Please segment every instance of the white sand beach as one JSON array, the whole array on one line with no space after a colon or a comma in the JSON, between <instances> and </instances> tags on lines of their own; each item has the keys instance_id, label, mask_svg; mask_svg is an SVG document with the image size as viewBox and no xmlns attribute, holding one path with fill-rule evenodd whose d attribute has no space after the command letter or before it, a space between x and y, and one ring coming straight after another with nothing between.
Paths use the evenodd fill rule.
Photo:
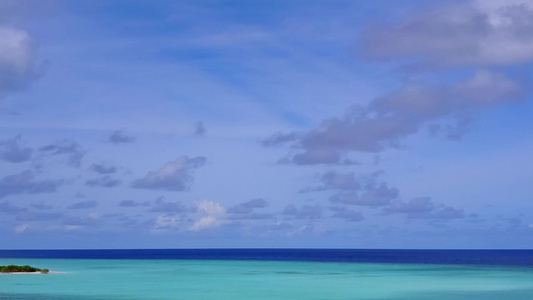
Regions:
<instances>
[{"instance_id":1,"label":"white sand beach","mask_svg":"<svg viewBox=\"0 0 533 300\"><path fill-rule=\"evenodd\" d=\"M0 275L41 275L58 274L67 274L67 272L49 271L48 273L34 272L6 272L4 273L0 272Z\"/></svg>"}]
</instances>

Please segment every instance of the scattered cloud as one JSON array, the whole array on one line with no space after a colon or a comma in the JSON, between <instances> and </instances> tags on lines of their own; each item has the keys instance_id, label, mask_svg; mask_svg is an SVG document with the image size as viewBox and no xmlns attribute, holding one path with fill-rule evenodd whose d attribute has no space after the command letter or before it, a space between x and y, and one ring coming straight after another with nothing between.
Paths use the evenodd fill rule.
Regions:
<instances>
[{"instance_id":1,"label":"scattered cloud","mask_svg":"<svg viewBox=\"0 0 533 300\"><path fill-rule=\"evenodd\" d=\"M370 189L377 184L377 178L383 171L378 171L364 175L356 175L352 172L345 173L337 171L328 171L316 176L321 185L307 187L301 190L300 193L332 190L341 191L358 191L366 189Z\"/></svg>"},{"instance_id":2,"label":"scattered cloud","mask_svg":"<svg viewBox=\"0 0 533 300\"><path fill-rule=\"evenodd\" d=\"M262 145L268 147L273 146L277 146L279 145L297 140L298 136L296 133L290 133L286 134L279 132L278 132L267 138L262 141Z\"/></svg>"},{"instance_id":3,"label":"scattered cloud","mask_svg":"<svg viewBox=\"0 0 533 300\"><path fill-rule=\"evenodd\" d=\"M0 98L7 93L20 90L27 87L27 85L39 77L44 72L44 66L37 63L37 45L35 41L26 31L19 29L0 25Z\"/></svg>"},{"instance_id":4,"label":"scattered cloud","mask_svg":"<svg viewBox=\"0 0 533 300\"><path fill-rule=\"evenodd\" d=\"M334 7L319 3L293 4L282 8L265 6L260 18L253 18L230 5L162 5L154 9L170 13L170 19L143 15L143 24L179 23L187 26L163 33L151 31L162 26L146 26L143 37L127 34L140 24L128 15L111 13L107 8L74 4L54 14L54 27L70 28L62 15L73 8L89 13L82 18L103 20L102 25L124 24L124 38L110 43L104 27L94 26L82 32L105 39L72 38L82 30L68 30L57 41L57 49L75 49L82 52L47 51L50 60L76 61L79 56L87 59L83 64L71 64L74 68L55 70L53 80L32 85L46 70L40 60L33 27L42 26L36 33L46 38L49 27L31 12L39 9L14 0L0 1L0 112L5 118L0 139L0 226L18 233L47 232L54 244L64 238L60 231L74 231L79 234L93 226L99 245L118 231L124 235L113 243L173 245L166 237L146 238L139 233L172 231L192 246L224 246L235 237L236 244L265 245L352 245L431 246L433 233L442 233L442 245L454 247L466 241L465 237L479 229L474 240L483 245L507 246L503 239L495 243L489 232L515 231L514 245L526 247L533 227L529 212L523 211L529 168L513 168L521 163L527 166L530 143L527 118L533 88L529 79L533 62L533 0L483 0L441 1L404 5L363 4L347 1ZM174 148L183 153L203 153L217 164L204 168L206 156L163 158ZM468 187L449 183L479 172L489 175L474 178ZM160 58L170 54L184 72L161 64ZM37 235L7 241L15 246L47 237ZM432 196L401 198L406 181L409 195L431 190ZM325 227L337 233L322 240L310 240L313 235L326 233ZM463 141L449 148L440 147L440 138ZM479 215L455 206L464 196L465 208L480 207ZM366 175L378 166L388 176L384 183L376 174ZM221 202L200 201L193 206L184 201L204 196ZM343 55L354 42L361 56ZM126 70L127 78L95 66ZM277 155L283 174L276 173L271 155ZM172 134L173 128L188 128L181 139ZM128 3L126 9L140 11L146 4ZM126 119L105 112L127 110ZM498 194L512 195L504 205L497 200ZM141 75L141 69L153 74L150 83ZM215 129L214 138L202 140L208 130ZM514 216L494 220L502 210ZM479 145L465 140L470 130ZM60 246L71 247L76 240L66 239ZM30 87L36 88L10 98L11 94ZM94 135L108 127L97 143ZM252 153L255 143L267 148ZM71 101L81 86L85 93ZM191 197L173 193L192 190ZM196 233L217 227L216 233ZM245 201L231 202L238 193ZM195 182L204 171L213 173ZM162 155L146 155L146 148ZM40 0L22 1L40 6ZM128 104L116 102L112 99L128 99ZM109 197L111 202L103 204L100 197ZM296 240L282 235L303 235ZM95 45L112 45L93 51ZM132 178L126 166L137 171ZM103 215L89 214L97 208ZM124 56L124 48L135 51ZM65 42L79 46L65 48ZM245 62L236 67L234 59ZM250 198L262 194L270 198Z\"/></svg>"},{"instance_id":5,"label":"scattered cloud","mask_svg":"<svg viewBox=\"0 0 533 300\"><path fill-rule=\"evenodd\" d=\"M394 201L391 205L383 210L384 213L389 214L397 213L406 215L410 219L422 219L445 220L460 219L465 218L465 212L462 210L440 204L435 204L430 197L420 197L409 200L407 203L400 200Z\"/></svg>"},{"instance_id":6,"label":"scattered cloud","mask_svg":"<svg viewBox=\"0 0 533 300\"><path fill-rule=\"evenodd\" d=\"M324 173L320 178L324 185L324 189L352 190L357 190L361 188L360 184L355 178L354 173L350 172L351 173L341 173L334 171Z\"/></svg>"},{"instance_id":7,"label":"scattered cloud","mask_svg":"<svg viewBox=\"0 0 533 300\"><path fill-rule=\"evenodd\" d=\"M398 198L399 194L399 190L393 187L389 187L387 183L381 183L370 185L365 187L364 191L358 193L358 192L341 193L333 196L330 199L331 202L340 204L353 205L374 207L385 206L389 205L393 199Z\"/></svg>"},{"instance_id":8,"label":"scattered cloud","mask_svg":"<svg viewBox=\"0 0 533 300\"><path fill-rule=\"evenodd\" d=\"M407 14L402 20L368 26L363 32L359 44L366 58L376 61L393 61L397 64L410 66L412 70L422 67L446 67L448 72L443 72L438 83L419 72L408 74L407 79L403 79L400 88L376 98L365 105L352 105L343 116L325 120L316 128L306 132L276 133L262 142L264 146L288 145L297 151L282 159L281 162L299 165L311 165L322 164L337 165L346 163L343 159L348 152L377 153L387 149L401 146L404 139L425 129L435 133L443 133L450 139L460 139L468 129L477 113L493 107L526 99L532 93L527 80L511 76L509 72L496 71L495 66L509 66L533 62L533 21L533 3L521 1L469 1L462 3L449 3L429 6L424 10ZM460 77L451 71L463 72Z\"/></svg>"},{"instance_id":9,"label":"scattered cloud","mask_svg":"<svg viewBox=\"0 0 533 300\"><path fill-rule=\"evenodd\" d=\"M91 213L91 214L80 216L68 216L62 219L62 222L68 230L78 230L83 229L88 227L92 227L96 226L101 225L102 222L101 217L98 213Z\"/></svg>"},{"instance_id":10,"label":"scattered cloud","mask_svg":"<svg viewBox=\"0 0 533 300\"><path fill-rule=\"evenodd\" d=\"M268 231L273 232L277 232L281 231L292 230L294 227L295 226L291 223L283 221L277 221L272 225L268 226Z\"/></svg>"},{"instance_id":11,"label":"scattered cloud","mask_svg":"<svg viewBox=\"0 0 533 300\"><path fill-rule=\"evenodd\" d=\"M203 122L201 121L199 121L195 123L194 130L194 135L197 136L204 136L206 134L206 130L207 130Z\"/></svg>"},{"instance_id":12,"label":"scattered cloud","mask_svg":"<svg viewBox=\"0 0 533 300\"><path fill-rule=\"evenodd\" d=\"M151 204L148 202L143 202L131 200L122 200L119 204L120 207L135 207L144 206L148 206Z\"/></svg>"},{"instance_id":13,"label":"scattered cloud","mask_svg":"<svg viewBox=\"0 0 533 300\"><path fill-rule=\"evenodd\" d=\"M343 219L352 222L359 222L364 220L364 216L361 212L357 212L347 208L338 206L333 206L335 207L330 207L329 210L333 211L332 217L337 218Z\"/></svg>"},{"instance_id":14,"label":"scattered cloud","mask_svg":"<svg viewBox=\"0 0 533 300\"><path fill-rule=\"evenodd\" d=\"M32 207L39 210L46 210L51 209L54 207L51 205L47 204L43 201L40 202L31 204L31 208Z\"/></svg>"},{"instance_id":15,"label":"scattered cloud","mask_svg":"<svg viewBox=\"0 0 533 300\"><path fill-rule=\"evenodd\" d=\"M184 212L188 211L188 209L178 201L165 201L164 198L160 197L154 201L154 203L150 209L147 211L152 212L157 212L162 213L160 212L171 213L177 213Z\"/></svg>"},{"instance_id":16,"label":"scattered cloud","mask_svg":"<svg viewBox=\"0 0 533 300\"><path fill-rule=\"evenodd\" d=\"M113 188L119 186L121 183L121 181L116 179L111 178L111 176L107 175L102 177L88 180L84 183L88 186L92 187L96 187Z\"/></svg>"},{"instance_id":17,"label":"scattered cloud","mask_svg":"<svg viewBox=\"0 0 533 300\"><path fill-rule=\"evenodd\" d=\"M22 213L17 215L16 220L19 221L25 222L44 221L50 221L59 220L63 217L63 213L54 212L56 213L42 212L24 212Z\"/></svg>"},{"instance_id":18,"label":"scattered cloud","mask_svg":"<svg viewBox=\"0 0 533 300\"><path fill-rule=\"evenodd\" d=\"M158 215L154 221L153 225L153 229L157 231L160 230L165 230L177 228L180 226L182 221L180 216L172 215Z\"/></svg>"},{"instance_id":19,"label":"scattered cloud","mask_svg":"<svg viewBox=\"0 0 533 300\"><path fill-rule=\"evenodd\" d=\"M83 201L72 204L68 206L67 205L67 209L87 209L96 207L98 204L96 201L92 200L86 200L88 201Z\"/></svg>"},{"instance_id":20,"label":"scattered cloud","mask_svg":"<svg viewBox=\"0 0 533 300\"><path fill-rule=\"evenodd\" d=\"M116 173L117 172L117 168L113 166L111 166L104 164L100 164L96 163L91 165L91 170L99 174L105 175L110 174Z\"/></svg>"},{"instance_id":21,"label":"scattered cloud","mask_svg":"<svg viewBox=\"0 0 533 300\"><path fill-rule=\"evenodd\" d=\"M33 226L29 224L22 224L15 226L13 231L17 234L24 234L28 233L37 232L38 230Z\"/></svg>"},{"instance_id":22,"label":"scattered cloud","mask_svg":"<svg viewBox=\"0 0 533 300\"><path fill-rule=\"evenodd\" d=\"M133 200L121 200L119 204L120 207L137 207L141 206L141 203Z\"/></svg>"},{"instance_id":23,"label":"scattered cloud","mask_svg":"<svg viewBox=\"0 0 533 300\"><path fill-rule=\"evenodd\" d=\"M430 197L420 197L418 198L414 198L407 202L405 202L398 200L394 201L391 206L385 209L385 212L390 213L399 213L406 214L410 218L425 218L435 209L435 205Z\"/></svg>"},{"instance_id":24,"label":"scattered cloud","mask_svg":"<svg viewBox=\"0 0 533 300\"><path fill-rule=\"evenodd\" d=\"M0 202L0 212L9 214L25 212L28 209L24 208L15 206L6 201L2 201L4 202Z\"/></svg>"},{"instance_id":25,"label":"scattered cloud","mask_svg":"<svg viewBox=\"0 0 533 300\"><path fill-rule=\"evenodd\" d=\"M277 219L277 216L275 214L269 213L252 213L248 215L240 215L241 220L242 219L253 220L272 220ZM238 219L238 217L234 216L232 216L232 219Z\"/></svg>"},{"instance_id":26,"label":"scattered cloud","mask_svg":"<svg viewBox=\"0 0 533 300\"><path fill-rule=\"evenodd\" d=\"M194 222L192 226L191 225L189 229L192 231L199 231L220 226L223 222L225 218L226 213L226 209L220 204L215 202L209 201L203 201L197 204L197 208L204 216Z\"/></svg>"},{"instance_id":27,"label":"scattered cloud","mask_svg":"<svg viewBox=\"0 0 533 300\"><path fill-rule=\"evenodd\" d=\"M35 180L35 176L34 172L30 170L26 170L18 174L5 176L0 181L0 198L8 196L8 195L25 194L51 193L56 191L58 187L63 184L63 180Z\"/></svg>"},{"instance_id":28,"label":"scattered cloud","mask_svg":"<svg viewBox=\"0 0 533 300\"><path fill-rule=\"evenodd\" d=\"M491 1L479 0L460 3L447 3L434 6L407 15L402 21L385 24L375 24L369 27L363 32L361 41L362 51L367 58L373 60L382 60L399 59L428 66L469 66L473 65L500 66L521 64L533 61L533 7L531 1Z\"/></svg>"},{"instance_id":29,"label":"scattered cloud","mask_svg":"<svg viewBox=\"0 0 533 300\"><path fill-rule=\"evenodd\" d=\"M261 220L274 219L277 217L273 214L269 213L258 213L254 211L257 209L261 209L266 207L270 204L265 200L260 198L256 198L230 207L227 211L228 215L228 219L233 220Z\"/></svg>"},{"instance_id":30,"label":"scattered cloud","mask_svg":"<svg viewBox=\"0 0 533 300\"><path fill-rule=\"evenodd\" d=\"M197 157L191 158L184 156L168 163L156 172L150 172L144 177L136 180L132 183L132 187L136 188L157 190L178 191L186 191L190 189L190 186L193 180L191 173L196 169L204 165L206 161L206 157Z\"/></svg>"},{"instance_id":31,"label":"scattered cloud","mask_svg":"<svg viewBox=\"0 0 533 300\"><path fill-rule=\"evenodd\" d=\"M297 165L303 165L326 164L340 164L341 160L341 156L340 152L334 149L327 147L319 147L311 149L307 149L303 152L296 154L291 158L281 161L284 163L287 161L291 162Z\"/></svg>"},{"instance_id":32,"label":"scattered cloud","mask_svg":"<svg viewBox=\"0 0 533 300\"><path fill-rule=\"evenodd\" d=\"M150 202L147 201L143 202L132 200L123 200L119 202L118 206L123 207L133 207L146 206L150 206Z\"/></svg>"},{"instance_id":33,"label":"scattered cloud","mask_svg":"<svg viewBox=\"0 0 533 300\"><path fill-rule=\"evenodd\" d=\"M22 136L18 135L10 139L0 141L0 159L9 162L15 163L19 163L24 162L30 160L33 153L33 149L24 145L21 141L21 137Z\"/></svg>"},{"instance_id":34,"label":"scattered cloud","mask_svg":"<svg viewBox=\"0 0 533 300\"><path fill-rule=\"evenodd\" d=\"M63 155L67 157L67 164L73 167L80 167L82 159L85 154L85 152L81 146L76 142L71 140L65 139L66 140L59 141L54 144L50 144L39 148L39 151L44 154L56 156L61 156Z\"/></svg>"},{"instance_id":35,"label":"scattered cloud","mask_svg":"<svg viewBox=\"0 0 533 300\"><path fill-rule=\"evenodd\" d=\"M507 75L486 70L479 70L470 78L459 82L454 85L437 85L425 83L408 83L401 88L386 95L375 99L365 106L355 105L350 108L343 117L326 120L319 127L301 135L293 146L302 150L282 160L299 165L326 164L346 164L342 159L344 153L351 151L376 153L392 147L398 147L403 139L418 132L423 128L440 123L455 130L455 136L462 135L461 129L465 129L465 122L475 112L500 104L522 100L530 93L520 81L509 78Z\"/></svg>"},{"instance_id":36,"label":"scattered cloud","mask_svg":"<svg viewBox=\"0 0 533 300\"><path fill-rule=\"evenodd\" d=\"M440 220L444 220L461 219L465 217L465 214L463 210L458 209L451 207L443 207L435 212L433 216L436 219Z\"/></svg>"},{"instance_id":37,"label":"scattered cloud","mask_svg":"<svg viewBox=\"0 0 533 300\"><path fill-rule=\"evenodd\" d=\"M136 139L135 137L124 132L124 130L115 130L109 135L108 140L111 143L116 144L131 143L135 141Z\"/></svg>"},{"instance_id":38,"label":"scattered cloud","mask_svg":"<svg viewBox=\"0 0 533 300\"><path fill-rule=\"evenodd\" d=\"M31 230L33 228L28 224L19 224L21 225L17 225L14 229L14 232L18 234L23 234Z\"/></svg>"},{"instance_id":39,"label":"scattered cloud","mask_svg":"<svg viewBox=\"0 0 533 300\"><path fill-rule=\"evenodd\" d=\"M235 214L251 214L255 208L263 208L268 206L268 202L263 199L259 198L257 199L253 199L236 205L231 207L227 210L228 213Z\"/></svg>"},{"instance_id":40,"label":"scattered cloud","mask_svg":"<svg viewBox=\"0 0 533 300\"><path fill-rule=\"evenodd\" d=\"M283 212L283 215L296 218L297 219L318 219L322 217L323 210L322 206L318 205L305 205L299 208L295 207L297 206L291 204L286 206Z\"/></svg>"}]
</instances>

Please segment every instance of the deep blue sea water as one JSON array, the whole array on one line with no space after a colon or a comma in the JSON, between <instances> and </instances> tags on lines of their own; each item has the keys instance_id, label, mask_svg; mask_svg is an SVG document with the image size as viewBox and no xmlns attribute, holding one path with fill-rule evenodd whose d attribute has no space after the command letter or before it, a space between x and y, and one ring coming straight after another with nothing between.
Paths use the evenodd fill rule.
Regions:
<instances>
[{"instance_id":1,"label":"deep blue sea water","mask_svg":"<svg viewBox=\"0 0 533 300\"><path fill-rule=\"evenodd\" d=\"M196 260L242 260L265 261L290 261L323 262L370 263L419 264L462 265L491 265L510 266L533 267L533 250L406 250L360 249L122 249L118 250L0 250L0 258L36 258L59 259L143 259Z\"/></svg>"},{"instance_id":2,"label":"deep blue sea water","mask_svg":"<svg viewBox=\"0 0 533 300\"><path fill-rule=\"evenodd\" d=\"M350 250L328 249L146 249L142 250L0 250L0 265L15 264L26 264L63 273L44 275L0 275L0 300L168 300L172 299L195 300L325 300L533 300L533 251L527 250Z\"/></svg>"}]
</instances>

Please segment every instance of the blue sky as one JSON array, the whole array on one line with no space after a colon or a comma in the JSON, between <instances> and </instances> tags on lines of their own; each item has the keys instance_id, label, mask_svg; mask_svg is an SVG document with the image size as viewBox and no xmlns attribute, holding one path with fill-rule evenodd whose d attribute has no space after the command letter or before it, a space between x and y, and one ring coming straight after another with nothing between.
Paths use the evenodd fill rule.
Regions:
<instances>
[{"instance_id":1,"label":"blue sky","mask_svg":"<svg viewBox=\"0 0 533 300\"><path fill-rule=\"evenodd\" d=\"M531 248L533 244L533 124L532 119L533 1L296 1L62 1L0 0L0 233L3 239L0 248L140 248L249 247L406 248Z\"/></svg>"}]
</instances>

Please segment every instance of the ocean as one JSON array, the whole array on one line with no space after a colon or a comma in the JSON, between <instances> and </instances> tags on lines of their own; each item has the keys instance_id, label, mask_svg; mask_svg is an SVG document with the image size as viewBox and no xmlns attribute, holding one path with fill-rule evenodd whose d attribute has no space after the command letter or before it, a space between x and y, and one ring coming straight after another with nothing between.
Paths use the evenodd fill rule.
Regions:
<instances>
[{"instance_id":1,"label":"ocean","mask_svg":"<svg viewBox=\"0 0 533 300\"><path fill-rule=\"evenodd\" d=\"M456 299L481 300L533 300L533 251L527 250L361 250L317 249L147 249L143 250L0 250L0 265L17 264L49 269L60 274L0 275L0 300L120 300L130 299L165 300L170 299L201 300L305 300L309 299L336 300L452 300Z\"/></svg>"}]
</instances>

